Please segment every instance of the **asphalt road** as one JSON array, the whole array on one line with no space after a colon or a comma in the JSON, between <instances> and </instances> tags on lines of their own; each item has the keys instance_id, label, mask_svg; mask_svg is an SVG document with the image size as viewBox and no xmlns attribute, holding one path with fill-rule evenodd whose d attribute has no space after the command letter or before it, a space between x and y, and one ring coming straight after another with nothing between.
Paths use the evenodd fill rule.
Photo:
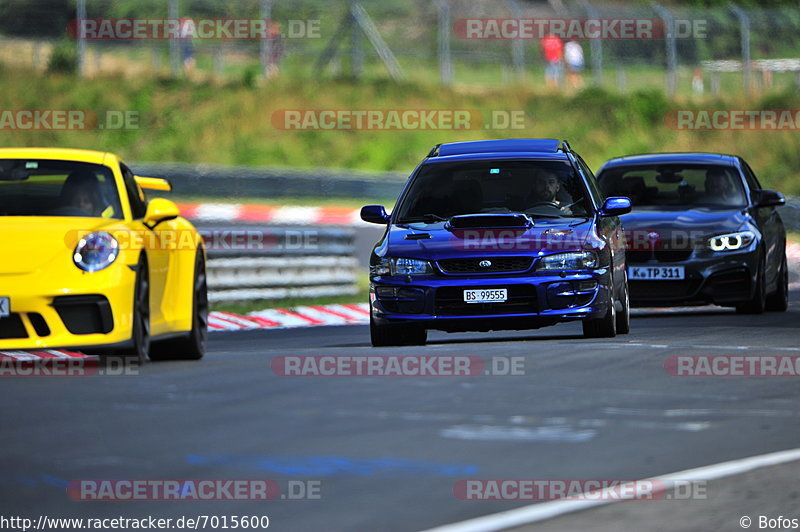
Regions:
<instances>
[{"instance_id":1,"label":"asphalt road","mask_svg":"<svg viewBox=\"0 0 800 532\"><path fill-rule=\"evenodd\" d=\"M583 340L578 323L527 332L449 335L435 332L428 347L372 349L365 325L212 334L209 353L203 361L151 363L139 368L138 375L46 378L7 377L0 382L0 396L4 405L0 427L0 516L105 517L268 515L271 529L299 531L336 530L417 530L527 504L523 502L461 501L453 495L455 481L467 478L636 479L800 445L799 379L788 377L675 377L667 374L662 364L671 355L799 355L800 293L794 292L789 313L740 316L727 310L677 313L638 312L630 335L604 340ZM86 502L68 498L65 488L74 479L236 479L266 478L275 480L286 494L290 481L319 481L320 497L312 500ZM272 371L270 361L280 355L475 355L490 364L491 356L524 357L524 375L459 377L283 377Z\"/></svg>"}]
</instances>

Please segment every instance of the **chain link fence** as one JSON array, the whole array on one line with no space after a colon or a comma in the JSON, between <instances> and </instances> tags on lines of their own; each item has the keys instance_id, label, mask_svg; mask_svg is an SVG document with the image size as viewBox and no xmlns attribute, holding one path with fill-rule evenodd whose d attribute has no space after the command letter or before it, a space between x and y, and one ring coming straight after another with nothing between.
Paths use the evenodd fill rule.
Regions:
<instances>
[{"instance_id":1,"label":"chain link fence","mask_svg":"<svg viewBox=\"0 0 800 532\"><path fill-rule=\"evenodd\" d=\"M0 9L0 62L41 70L56 69L75 55L75 64L83 76L155 76L263 83L277 76L314 80L341 77L482 86L545 86L547 65L542 53L542 32L518 38L501 29L511 21L550 21L538 29L560 28L553 21L562 21L568 29L559 35L564 43L574 37L584 55L584 70L574 77L556 76L556 84L566 89L595 84L621 92L645 89L662 90L669 94L724 94L785 90L800 85L800 7L739 7L735 5L696 7L676 3L624 5L593 0L534 2L522 0L402 0L388 3L377 0L142 0L41 0L31 3L9 0ZM76 38L75 19L97 20L182 21L271 20L264 38L212 38ZM651 35L622 38L612 32L596 38L570 30L570 23L585 31L589 21L651 21L656 31ZM477 38L466 30L474 22L485 30ZM501 28L500 34L490 32L492 22Z\"/></svg>"}]
</instances>

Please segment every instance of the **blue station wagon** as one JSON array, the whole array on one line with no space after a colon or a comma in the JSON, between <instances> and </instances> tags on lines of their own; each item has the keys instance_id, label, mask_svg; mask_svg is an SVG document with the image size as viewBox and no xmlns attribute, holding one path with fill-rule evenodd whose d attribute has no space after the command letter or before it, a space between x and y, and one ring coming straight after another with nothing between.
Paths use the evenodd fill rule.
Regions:
<instances>
[{"instance_id":1,"label":"blue station wagon","mask_svg":"<svg viewBox=\"0 0 800 532\"><path fill-rule=\"evenodd\" d=\"M630 211L630 201L623 197L603 197L588 166L567 142L553 139L513 139L451 143L436 145L411 175L390 216L380 204L362 207L361 218L368 222L387 225L370 258L371 341L374 346L421 345L427 341L427 331L433 329L451 332L532 329L567 321L580 320L586 337L609 337L628 332L630 322L623 236L619 216Z\"/></svg>"}]
</instances>

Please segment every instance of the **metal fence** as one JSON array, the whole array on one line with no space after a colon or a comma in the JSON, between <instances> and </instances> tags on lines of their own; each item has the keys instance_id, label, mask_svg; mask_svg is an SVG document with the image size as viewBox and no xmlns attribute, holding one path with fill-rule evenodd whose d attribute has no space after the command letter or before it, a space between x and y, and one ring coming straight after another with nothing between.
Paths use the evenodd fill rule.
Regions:
<instances>
[{"instance_id":1,"label":"metal fence","mask_svg":"<svg viewBox=\"0 0 800 532\"><path fill-rule=\"evenodd\" d=\"M296 227L286 226L230 225L199 223L198 228L203 235L223 235L230 232L247 233L248 240L258 242L256 246L227 249L207 240L208 257L207 268L210 301L215 303L253 300L294 299L354 295L358 293L358 279L361 269L355 256L355 233L352 228L340 227Z\"/></svg>"},{"instance_id":2,"label":"metal fence","mask_svg":"<svg viewBox=\"0 0 800 532\"><path fill-rule=\"evenodd\" d=\"M517 83L545 85L545 65L539 38L465 38L464 20L484 19L585 20L652 20L665 31L650 38L576 39L584 52L586 68L581 82L618 90L657 89L673 94L746 92L792 87L800 83L800 7L739 7L734 4L710 7L690 7L679 4L614 4L593 0L535 2L523 0L401 0L386 3L379 0L231 0L215 2L204 0L76 0L76 9L61 15L63 25L46 25L47 34L25 36L26 26L14 22L13 13L0 24L0 57L3 61L26 63L45 71L52 55L63 44L70 18L193 19L272 19L281 30L264 39L77 40L79 64L84 75L108 74L178 76L255 81L273 76L313 79L337 76L371 79L384 78L446 84L505 85ZM26 16L36 19L36 10L44 7L35 2L26 7Z\"/></svg>"}]
</instances>

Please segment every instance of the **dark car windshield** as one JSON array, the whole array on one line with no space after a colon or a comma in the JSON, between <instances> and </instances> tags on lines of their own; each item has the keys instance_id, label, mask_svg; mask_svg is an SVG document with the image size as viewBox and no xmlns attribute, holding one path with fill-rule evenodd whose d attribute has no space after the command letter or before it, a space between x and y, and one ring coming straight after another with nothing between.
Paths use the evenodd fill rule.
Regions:
<instances>
[{"instance_id":1,"label":"dark car windshield","mask_svg":"<svg viewBox=\"0 0 800 532\"><path fill-rule=\"evenodd\" d=\"M729 166L694 164L659 164L651 166L643 165L615 167L602 171L598 177L599 185L605 196L622 196L630 198L634 207L651 206L674 206L723 208L746 207L745 192L737 170Z\"/></svg>"},{"instance_id":2,"label":"dark car windshield","mask_svg":"<svg viewBox=\"0 0 800 532\"><path fill-rule=\"evenodd\" d=\"M452 163L436 163L423 166L412 182L411 187L398 207L396 221L400 223L422 221L432 222L466 214L520 212L535 217L585 217L589 210L585 185L568 161L502 160L504 161L475 161Z\"/></svg>"},{"instance_id":3,"label":"dark car windshield","mask_svg":"<svg viewBox=\"0 0 800 532\"><path fill-rule=\"evenodd\" d=\"M0 216L73 216L123 219L119 198L111 170L105 166L81 162L57 160L0 159Z\"/></svg>"}]
</instances>

